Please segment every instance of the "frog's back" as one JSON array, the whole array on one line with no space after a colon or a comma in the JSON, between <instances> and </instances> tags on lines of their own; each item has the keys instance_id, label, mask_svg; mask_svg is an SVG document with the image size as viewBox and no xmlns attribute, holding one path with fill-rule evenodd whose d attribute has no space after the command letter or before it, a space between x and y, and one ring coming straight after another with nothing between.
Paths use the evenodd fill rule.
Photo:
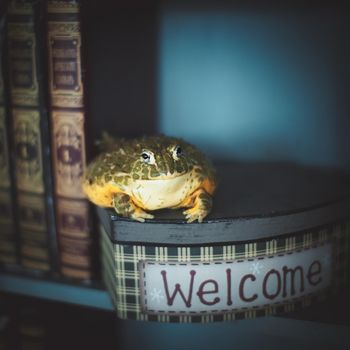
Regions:
<instances>
[{"instance_id":1,"label":"frog's back","mask_svg":"<svg viewBox=\"0 0 350 350\"><path fill-rule=\"evenodd\" d=\"M113 151L107 152L100 155L93 161L88 166L84 175L83 182L83 191L94 204L104 207L113 207L113 196L119 192L123 192L123 183L125 183L127 176L123 169L127 163L122 148L117 148Z\"/></svg>"}]
</instances>

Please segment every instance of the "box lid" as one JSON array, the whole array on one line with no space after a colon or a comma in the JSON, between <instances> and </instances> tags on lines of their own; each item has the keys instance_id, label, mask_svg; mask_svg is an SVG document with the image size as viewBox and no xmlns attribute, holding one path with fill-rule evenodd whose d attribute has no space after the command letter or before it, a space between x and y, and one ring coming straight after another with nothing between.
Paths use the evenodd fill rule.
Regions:
<instances>
[{"instance_id":1,"label":"box lid","mask_svg":"<svg viewBox=\"0 0 350 350\"><path fill-rule=\"evenodd\" d=\"M199 245L249 241L298 232L337 222L346 218L350 217L350 174L329 168L304 167L288 163L229 163L217 164L219 183L214 199L213 210L203 223L195 223L187 224L181 210L163 210L152 212L156 218L142 223L118 216L113 209L97 208L99 219L113 242L118 243L136 243L166 245Z\"/></svg>"}]
</instances>

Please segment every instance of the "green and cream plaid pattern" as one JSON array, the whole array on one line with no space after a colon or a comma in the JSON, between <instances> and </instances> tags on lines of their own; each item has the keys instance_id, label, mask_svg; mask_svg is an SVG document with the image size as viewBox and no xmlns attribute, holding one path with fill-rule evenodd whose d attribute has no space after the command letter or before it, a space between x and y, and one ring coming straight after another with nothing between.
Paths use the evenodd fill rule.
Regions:
<instances>
[{"instance_id":1,"label":"green and cream plaid pattern","mask_svg":"<svg viewBox=\"0 0 350 350\"><path fill-rule=\"evenodd\" d=\"M350 222L314 229L307 232L302 232L267 240L261 240L254 242L205 246L167 246L119 244L113 243L101 224L101 242L103 279L116 307L118 317L122 319L131 319L164 322L180 322L180 323L225 321L269 315L293 311L311 304L311 303L324 300L327 294L336 292L348 279L348 259L350 227ZM203 262L230 261L237 259L247 259L282 254L298 250L306 249L327 242L332 242L333 249L332 276L332 289L316 295L307 296L285 303L273 304L263 308L255 308L244 310L233 310L227 313L218 314L182 315L171 315L163 314L153 315L143 313L140 302L140 282L139 261L190 263Z\"/></svg>"}]
</instances>

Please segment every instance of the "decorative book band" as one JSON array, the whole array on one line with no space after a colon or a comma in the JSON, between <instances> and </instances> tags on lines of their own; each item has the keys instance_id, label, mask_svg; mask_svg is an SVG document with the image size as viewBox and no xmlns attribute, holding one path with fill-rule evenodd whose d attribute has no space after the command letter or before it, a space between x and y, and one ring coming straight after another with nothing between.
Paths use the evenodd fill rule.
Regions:
<instances>
[{"instance_id":1,"label":"decorative book band","mask_svg":"<svg viewBox=\"0 0 350 350\"><path fill-rule=\"evenodd\" d=\"M90 211L89 203L85 200L75 200L71 199L57 198L57 212L57 225L58 231L61 236L68 237L76 239L88 239L90 238L88 217L89 219L89 209Z\"/></svg>"},{"instance_id":2,"label":"decorative book band","mask_svg":"<svg viewBox=\"0 0 350 350\"><path fill-rule=\"evenodd\" d=\"M0 106L2 109L5 103L5 97L4 82L2 74L3 74L2 68L3 66L3 59L0 55ZM0 48L2 48L2 43L0 40ZM1 31L2 29L0 26L0 35L2 35Z\"/></svg>"},{"instance_id":3,"label":"decorative book band","mask_svg":"<svg viewBox=\"0 0 350 350\"><path fill-rule=\"evenodd\" d=\"M75 2L58 2L48 1L48 34L49 64L51 103L53 107L74 108L79 108L83 107L83 90L81 64L81 38L79 16L79 5Z\"/></svg>"},{"instance_id":4,"label":"decorative book band","mask_svg":"<svg viewBox=\"0 0 350 350\"><path fill-rule=\"evenodd\" d=\"M43 170L41 147L40 120L40 114L38 110L32 109L18 109L12 109L15 148L16 156L16 185L19 190L27 191L37 193L44 193Z\"/></svg>"},{"instance_id":5,"label":"decorative book band","mask_svg":"<svg viewBox=\"0 0 350 350\"><path fill-rule=\"evenodd\" d=\"M8 142L6 126L5 121L5 110L4 108L0 106L0 188L7 189L10 187L10 176L9 161Z\"/></svg>"},{"instance_id":6,"label":"decorative book band","mask_svg":"<svg viewBox=\"0 0 350 350\"><path fill-rule=\"evenodd\" d=\"M45 237L47 234L47 223L46 214L45 199L44 195L38 195L22 192L18 193L17 205L18 203L19 225L22 230L30 230L39 233L41 236L43 232Z\"/></svg>"},{"instance_id":7,"label":"decorative book band","mask_svg":"<svg viewBox=\"0 0 350 350\"><path fill-rule=\"evenodd\" d=\"M0 189L0 224L12 225L14 220L13 215L12 198L12 194L10 190L6 190ZM4 233L6 232L1 232Z\"/></svg>"},{"instance_id":8,"label":"decorative book band","mask_svg":"<svg viewBox=\"0 0 350 350\"><path fill-rule=\"evenodd\" d=\"M83 112L79 111L70 112L63 110L52 110L53 132L53 150L56 186L56 195L65 196L69 198L85 198L82 190L81 181L86 160L85 151L84 122L84 117Z\"/></svg>"},{"instance_id":9,"label":"decorative book band","mask_svg":"<svg viewBox=\"0 0 350 350\"><path fill-rule=\"evenodd\" d=\"M8 23L8 49L9 69L10 91L13 105L24 106L38 106L39 102L38 91L38 85L36 69L36 42L33 18L33 3L28 8L28 4L23 4L22 8L18 3L16 8L10 6L9 11L10 16ZM23 15L27 15L27 17L17 16L18 14Z\"/></svg>"},{"instance_id":10,"label":"decorative book band","mask_svg":"<svg viewBox=\"0 0 350 350\"><path fill-rule=\"evenodd\" d=\"M30 270L36 270L46 272L50 270L50 266L48 262L34 259L26 257L21 257L21 265L26 268Z\"/></svg>"},{"instance_id":11,"label":"decorative book band","mask_svg":"<svg viewBox=\"0 0 350 350\"><path fill-rule=\"evenodd\" d=\"M79 13L79 8L80 6L78 1L67 0L55 1L50 0L49 2L48 0L48 13L53 14L75 14Z\"/></svg>"},{"instance_id":12,"label":"decorative book band","mask_svg":"<svg viewBox=\"0 0 350 350\"><path fill-rule=\"evenodd\" d=\"M9 2L8 9L9 13L20 15L29 15L33 14L33 2L27 1L17 1L13 0Z\"/></svg>"}]
</instances>

